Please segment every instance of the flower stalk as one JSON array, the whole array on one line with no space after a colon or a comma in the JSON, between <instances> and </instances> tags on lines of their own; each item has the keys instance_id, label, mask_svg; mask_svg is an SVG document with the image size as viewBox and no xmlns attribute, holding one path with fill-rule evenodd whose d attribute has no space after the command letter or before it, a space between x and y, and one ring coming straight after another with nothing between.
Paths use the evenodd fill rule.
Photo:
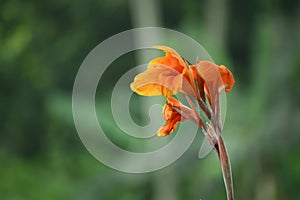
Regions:
<instances>
[{"instance_id":1,"label":"flower stalk","mask_svg":"<svg viewBox=\"0 0 300 200\"><path fill-rule=\"evenodd\" d=\"M218 140L218 155L220 162L222 170L223 177L227 195L227 199L230 200L234 200L233 184L232 179L231 167L230 162L226 148L223 140L221 136L220 136Z\"/></svg>"}]
</instances>

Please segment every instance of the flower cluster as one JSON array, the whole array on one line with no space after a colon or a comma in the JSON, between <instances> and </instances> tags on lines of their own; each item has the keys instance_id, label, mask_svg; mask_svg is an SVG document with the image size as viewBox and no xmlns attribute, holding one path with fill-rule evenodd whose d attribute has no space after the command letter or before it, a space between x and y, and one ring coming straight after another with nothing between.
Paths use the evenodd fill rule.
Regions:
<instances>
[{"instance_id":1,"label":"flower cluster","mask_svg":"<svg viewBox=\"0 0 300 200\"><path fill-rule=\"evenodd\" d=\"M205 113L209 119L213 118L218 121L218 116L214 113L218 112L218 100L220 91L225 88L226 92L230 91L234 83L234 79L232 73L223 65L219 66L209 61L197 61L196 65L190 65L174 50L169 47L163 46L155 46L154 48L165 51L166 55L163 57L157 58L151 61L148 65L148 69L144 72L136 76L133 83L131 85L131 89L139 95L147 96L164 95L167 99L163 111L163 117L166 122L165 126L160 128L157 134L159 136L164 136L168 135L175 130L180 121L190 120L196 123L200 128L204 130L204 125L198 113L194 108L192 101L188 101L191 107L186 106L171 96L180 93L187 95L187 98L191 97L197 100L201 108ZM208 100L210 106L206 105Z\"/></svg>"}]
</instances>

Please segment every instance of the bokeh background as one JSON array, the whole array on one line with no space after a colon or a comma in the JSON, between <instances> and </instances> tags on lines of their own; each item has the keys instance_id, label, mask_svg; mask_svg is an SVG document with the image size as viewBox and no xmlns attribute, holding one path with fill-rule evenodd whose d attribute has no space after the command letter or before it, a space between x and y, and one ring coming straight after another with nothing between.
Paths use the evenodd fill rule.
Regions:
<instances>
[{"instance_id":1,"label":"bokeh background","mask_svg":"<svg viewBox=\"0 0 300 200\"><path fill-rule=\"evenodd\" d=\"M72 87L77 71L87 54L99 43L112 35L131 28L147 26L159 26L176 30L189 35L202 44L218 64L224 64L232 70L237 82L227 99L227 115L224 131L224 137L231 159L236 199L251 200L265 200L300 199L300 193L300 136L299 132L300 124L300 2L296 0L257 0L249 1L227 0L223 1L213 0L160 1L142 0L91 0L83 1L53 0L41 1L1 0L0 5L0 86L0 200L102 199L109 200L164 200L199 199L216 200L225 199L225 191L219 164L215 152L201 160L196 157L203 137L200 132L191 148L176 162L168 167L156 172L145 174L128 174L116 171L105 166L92 157L82 144L78 136L73 122L71 106ZM123 73L137 63L135 54L131 53L114 63L111 69L107 71L105 80L97 95L101 116L101 108L109 107L109 95L114 82ZM105 124L107 132L111 132L114 141L125 148L134 149L138 144L126 141L126 137L116 135L116 125L109 114ZM137 120L144 113L135 111Z\"/></svg>"}]
</instances>

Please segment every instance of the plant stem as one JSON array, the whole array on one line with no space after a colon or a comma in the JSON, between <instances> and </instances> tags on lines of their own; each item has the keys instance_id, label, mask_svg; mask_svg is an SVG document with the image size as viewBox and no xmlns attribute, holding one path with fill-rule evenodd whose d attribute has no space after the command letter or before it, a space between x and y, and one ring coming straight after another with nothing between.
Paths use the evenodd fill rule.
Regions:
<instances>
[{"instance_id":1,"label":"plant stem","mask_svg":"<svg viewBox=\"0 0 300 200\"><path fill-rule=\"evenodd\" d=\"M227 200L234 200L233 185L231 169L230 162L227 151L225 145L221 136L220 137L219 135L217 147L216 145L215 147L218 154L222 170L223 177L226 189L227 196Z\"/></svg>"}]
</instances>

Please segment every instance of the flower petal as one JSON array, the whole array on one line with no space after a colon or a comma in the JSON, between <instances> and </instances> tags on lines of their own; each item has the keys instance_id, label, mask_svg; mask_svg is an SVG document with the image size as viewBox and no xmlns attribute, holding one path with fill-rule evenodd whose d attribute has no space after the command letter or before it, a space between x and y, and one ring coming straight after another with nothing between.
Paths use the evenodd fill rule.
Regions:
<instances>
[{"instance_id":1,"label":"flower petal","mask_svg":"<svg viewBox=\"0 0 300 200\"><path fill-rule=\"evenodd\" d=\"M180 115L175 115L174 117L167 121L166 122L165 126L161 127L157 133L157 136L166 136L173 132L175 130L176 130L181 117Z\"/></svg>"},{"instance_id":2,"label":"flower petal","mask_svg":"<svg viewBox=\"0 0 300 200\"><path fill-rule=\"evenodd\" d=\"M200 76L203 78L204 82L204 86L205 92L210 104L212 109L212 113L219 113L219 95L221 91L225 86L222 80L222 78L217 65L211 62L207 61L201 61L197 63L197 70Z\"/></svg>"},{"instance_id":3,"label":"flower petal","mask_svg":"<svg viewBox=\"0 0 300 200\"><path fill-rule=\"evenodd\" d=\"M195 92L193 89L194 81L193 77L192 72L189 67L189 66L175 50L169 47L163 46L154 46L154 48L164 51L167 54L163 57L162 57L154 59L149 63L148 68L151 68L156 65L159 64L165 65L177 71L182 74L184 78L182 88L182 92L189 95L193 97L196 97Z\"/></svg>"},{"instance_id":4,"label":"flower petal","mask_svg":"<svg viewBox=\"0 0 300 200\"><path fill-rule=\"evenodd\" d=\"M163 118L165 119L166 123L163 127L160 128L157 134L159 136L166 136L168 135L175 130L176 130L177 127L180 120L181 122L182 118L181 114L176 111L167 101L164 107L163 114Z\"/></svg>"},{"instance_id":5,"label":"flower petal","mask_svg":"<svg viewBox=\"0 0 300 200\"><path fill-rule=\"evenodd\" d=\"M229 92L233 86L235 81L233 76L229 69L222 65L219 66L209 61L201 61L197 63L197 69L200 74L204 80L205 82L209 82L213 81L215 83L214 86L218 86L216 87L220 90L227 86L225 89L226 92Z\"/></svg>"},{"instance_id":6,"label":"flower petal","mask_svg":"<svg viewBox=\"0 0 300 200\"><path fill-rule=\"evenodd\" d=\"M229 92L233 86L235 81L234 82L234 78L230 70L223 65L219 66L218 67L219 71L221 75L224 85L227 85L226 89L225 87L225 92Z\"/></svg>"},{"instance_id":7,"label":"flower petal","mask_svg":"<svg viewBox=\"0 0 300 200\"><path fill-rule=\"evenodd\" d=\"M153 48L165 51L166 55L162 57L154 59L148 64L148 69L144 72L136 76L133 83L130 86L133 91L141 95L147 96L151 96L162 95L166 97L179 92L189 95L195 98L197 97L196 92L195 85L192 73L188 65L181 57L176 51L168 47L162 46L157 46Z\"/></svg>"},{"instance_id":8,"label":"flower petal","mask_svg":"<svg viewBox=\"0 0 300 200\"><path fill-rule=\"evenodd\" d=\"M158 64L160 64L168 66L176 70L181 73L184 73L184 69L185 71L188 69L188 65L186 63L177 52L173 49L169 47L163 46L154 46L154 48L164 51L167 54L163 57L162 57L151 60L148 66L150 69L153 65Z\"/></svg>"},{"instance_id":9,"label":"flower petal","mask_svg":"<svg viewBox=\"0 0 300 200\"><path fill-rule=\"evenodd\" d=\"M158 65L158 64L153 67L142 73L137 75L134 80L134 81L130 86L132 90L140 95L147 96L151 96L162 95L167 97L168 96L173 94L177 94L181 89L182 85L182 74L171 68L164 65Z\"/></svg>"},{"instance_id":10,"label":"flower petal","mask_svg":"<svg viewBox=\"0 0 300 200\"><path fill-rule=\"evenodd\" d=\"M184 105L178 100L172 97L168 97L166 101L166 103L163 110L163 118L165 119L166 123L163 127L160 128L157 134L159 136L164 136L168 135L174 131L176 129L179 122L187 120L190 120L196 124L199 125L203 126L203 123L200 117L195 108L196 107L190 108Z\"/></svg>"}]
</instances>

